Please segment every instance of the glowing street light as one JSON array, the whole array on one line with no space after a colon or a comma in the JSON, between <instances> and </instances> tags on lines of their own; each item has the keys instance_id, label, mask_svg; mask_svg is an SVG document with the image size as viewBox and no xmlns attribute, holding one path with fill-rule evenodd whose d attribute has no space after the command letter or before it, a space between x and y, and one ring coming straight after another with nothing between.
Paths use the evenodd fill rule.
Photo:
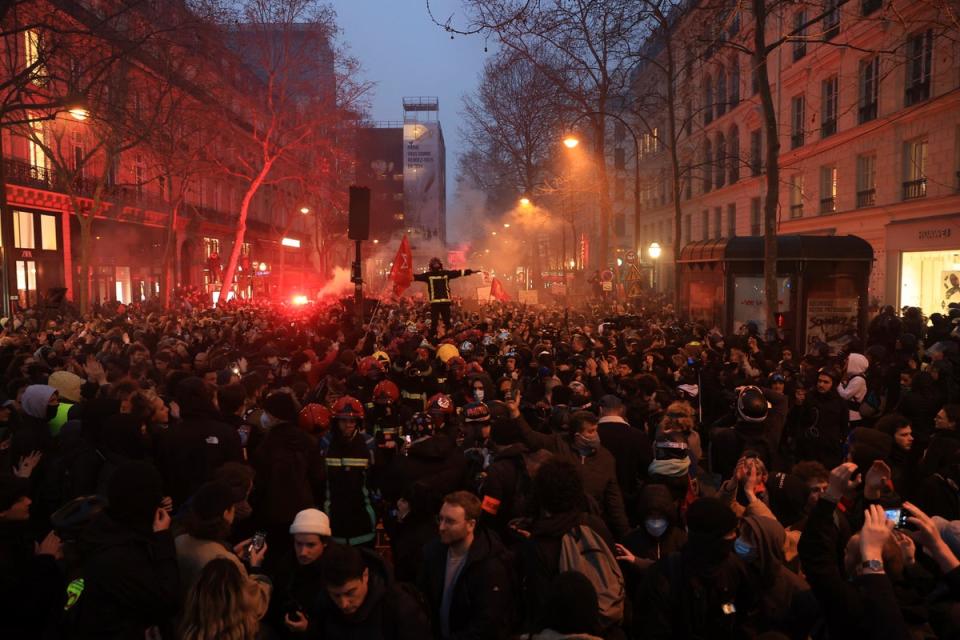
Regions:
<instances>
[{"instance_id":1,"label":"glowing street light","mask_svg":"<svg viewBox=\"0 0 960 640\"><path fill-rule=\"evenodd\" d=\"M375 244L379 244L379 239L374 239L373 242Z\"/></svg>"},{"instance_id":2,"label":"glowing street light","mask_svg":"<svg viewBox=\"0 0 960 640\"><path fill-rule=\"evenodd\" d=\"M572 269L574 269L576 265L576 261L573 259L572 258L569 262L569 267Z\"/></svg>"},{"instance_id":3,"label":"glowing street light","mask_svg":"<svg viewBox=\"0 0 960 640\"><path fill-rule=\"evenodd\" d=\"M528 207L532 204L530 199L526 197L521 197L519 201L519 204L523 207Z\"/></svg>"},{"instance_id":4,"label":"glowing street light","mask_svg":"<svg viewBox=\"0 0 960 640\"><path fill-rule=\"evenodd\" d=\"M569 149L573 149L577 147L579 143L579 139L573 136L568 136L563 140L563 144Z\"/></svg>"},{"instance_id":5,"label":"glowing street light","mask_svg":"<svg viewBox=\"0 0 960 640\"><path fill-rule=\"evenodd\" d=\"M652 242L648 248L648 254L650 258L655 260L659 258L662 250L660 245L656 242Z\"/></svg>"},{"instance_id":6,"label":"glowing street light","mask_svg":"<svg viewBox=\"0 0 960 640\"><path fill-rule=\"evenodd\" d=\"M503 226L505 228L510 228L510 223L504 223Z\"/></svg>"},{"instance_id":7,"label":"glowing street light","mask_svg":"<svg viewBox=\"0 0 960 640\"><path fill-rule=\"evenodd\" d=\"M306 206L304 206L300 208L300 213L305 215L310 213L310 208Z\"/></svg>"},{"instance_id":8,"label":"glowing street light","mask_svg":"<svg viewBox=\"0 0 960 640\"><path fill-rule=\"evenodd\" d=\"M82 107L75 107L70 109L69 109L68 113L77 121L84 121L89 118L90 114L88 110Z\"/></svg>"}]
</instances>

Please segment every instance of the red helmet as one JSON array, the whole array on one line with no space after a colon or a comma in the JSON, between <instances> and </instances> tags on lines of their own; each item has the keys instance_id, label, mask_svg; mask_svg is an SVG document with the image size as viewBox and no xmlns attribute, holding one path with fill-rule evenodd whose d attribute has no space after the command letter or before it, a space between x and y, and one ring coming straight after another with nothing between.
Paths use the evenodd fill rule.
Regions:
<instances>
[{"instance_id":1,"label":"red helmet","mask_svg":"<svg viewBox=\"0 0 960 640\"><path fill-rule=\"evenodd\" d=\"M361 359L358 365L358 371L360 375L364 377L377 376L384 374L384 368L382 362L378 359L372 356L368 356Z\"/></svg>"},{"instance_id":2,"label":"red helmet","mask_svg":"<svg viewBox=\"0 0 960 640\"><path fill-rule=\"evenodd\" d=\"M373 394L374 401L378 401L382 400L388 402L394 402L400 398L400 392L396 384L389 380L382 380L374 387Z\"/></svg>"},{"instance_id":3,"label":"red helmet","mask_svg":"<svg viewBox=\"0 0 960 640\"><path fill-rule=\"evenodd\" d=\"M364 410L361 404L356 398L349 396L343 396L335 402L332 408L333 413L336 418L353 418L359 420L363 419L364 415Z\"/></svg>"},{"instance_id":4,"label":"red helmet","mask_svg":"<svg viewBox=\"0 0 960 640\"><path fill-rule=\"evenodd\" d=\"M322 404L315 403L311 403L304 406L301 410L298 417L298 423L301 429L309 433L313 433L326 431L330 425L332 415L330 410Z\"/></svg>"},{"instance_id":5,"label":"red helmet","mask_svg":"<svg viewBox=\"0 0 960 640\"><path fill-rule=\"evenodd\" d=\"M427 404L427 412L431 414L452 415L455 411L455 407L451 397L443 393L437 393L429 398Z\"/></svg>"}]
</instances>

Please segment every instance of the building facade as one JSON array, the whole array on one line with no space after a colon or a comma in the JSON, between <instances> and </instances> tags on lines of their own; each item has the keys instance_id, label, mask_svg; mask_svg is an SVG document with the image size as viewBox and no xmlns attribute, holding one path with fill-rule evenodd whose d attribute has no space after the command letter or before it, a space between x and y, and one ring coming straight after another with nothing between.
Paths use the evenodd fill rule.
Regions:
<instances>
[{"instance_id":1,"label":"building facade","mask_svg":"<svg viewBox=\"0 0 960 640\"><path fill-rule=\"evenodd\" d=\"M885 6L874 1L781 4L768 21L767 42L781 41L768 58L770 85L779 128L780 172L778 234L858 235L872 244L875 256L869 291L871 304L918 305L927 313L939 312L951 301L960 301L960 290L950 284L960 276L960 50L957 26L946 21L933 3L894 2ZM734 7L705 20L701 10L691 9L673 24L678 93L673 107L678 121L677 149L682 174L679 181L681 242L763 234L762 204L765 193L765 133L752 57L744 53L752 44L752 17ZM666 104L646 111L637 127L651 143L643 147L640 228L641 247L657 240L666 250L673 245L675 217L670 145L666 130ZM662 86L666 79L651 65L637 79L638 91ZM673 254L667 250L661 261L670 262ZM712 25L707 36L702 25Z\"/></svg>"}]
</instances>

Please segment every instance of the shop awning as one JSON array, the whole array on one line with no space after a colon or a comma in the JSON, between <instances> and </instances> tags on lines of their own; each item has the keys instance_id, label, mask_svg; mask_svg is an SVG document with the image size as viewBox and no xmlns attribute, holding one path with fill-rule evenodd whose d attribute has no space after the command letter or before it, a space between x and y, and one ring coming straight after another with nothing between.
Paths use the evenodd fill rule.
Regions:
<instances>
[{"instance_id":1,"label":"shop awning","mask_svg":"<svg viewBox=\"0 0 960 640\"><path fill-rule=\"evenodd\" d=\"M777 237L777 261L873 261L873 247L865 240L856 236L822 236L785 235ZM760 261L764 257L764 238L759 236L750 236L692 242L682 248L679 263L692 263Z\"/></svg>"}]
</instances>

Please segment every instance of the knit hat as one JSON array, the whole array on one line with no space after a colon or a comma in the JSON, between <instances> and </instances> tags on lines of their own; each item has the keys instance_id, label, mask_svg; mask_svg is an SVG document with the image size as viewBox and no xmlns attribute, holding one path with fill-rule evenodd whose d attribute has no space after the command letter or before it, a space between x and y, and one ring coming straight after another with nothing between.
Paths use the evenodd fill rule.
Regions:
<instances>
[{"instance_id":1,"label":"knit hat","mask_svg":"<svg viewBox=\"0 0 960 640\"><path fill-rule=\"evenodd\" d=\"M295 399L290 393L283 391L275 391L265 399L263 408L270 415L284 422L297 423L298 420L299 408Z\"/></svg>"},{"instance_id":2,"label":"knit hat","mask_svg":"<svg viewBox=\"0 0 960 640\"><path fill-rule=\"evenodd\" d=\"M191 500L191 508L194 514L201 520L210 520L219 517L235 503L234 492L230 485L221 481L211 481L201 485Z\"/></svg>"},{"instance_id":3,"label":"knit hat","mask_svg":"<svg viewBox=\"0 0 960 640\"><path fill-rule=\"evenodd\" d=\"M142 461L132 461L118 467L111 478L107 488L108 512L113 519L121 523L140 528L150 527L156 511L163 497L161 476L153 465Z\"/></svg>"},{"instance_id":4,"label":"knit hat","mask_svg":"<svg viewBox=\"0 0 960 640\"><path fill-rule=\"evenodd\" d=\"M294 520L289 529L290 534L306 533L324 536L331 536L331 530L329 517L323 512L317 509L311 508L300 511L297 513Z\"/></svg>"},{"instance_id":5,"label":"knit hat","mask_svg":"<svg viewBox=\"0 0 960 640\"><path fill-rule=\"evenodd\" d=\"M84 380L72 372L66 371L56 371L49 376L48 380L48 384L57 390L61 399L74 403L78 403L82 400L81 389Z\"/></svg>"},{"instance_id":6,"label":"knit hat","mask_svg":"<svg viewBox=\"0 0 960 640\"><path fill-rule=\"evenodd\" d=\"M696 533L715 538L721 538L735 530L737 526L737 517L731 509L716 498L710 497L701 497L693 502L689 507L686 514L688 528L691 533Z\"/></svg>"},{"instance_id":7,"label":"knit hat","mask_svg":"<svg viewBox=\"0 0 960 640\"><path fill-rule=\"evenodd\" d=\"M886 460L890 455L893 444L893 438L887 434L872 428L862 427L856 427L850 434L850 458L864 473L872 465L875 460Z\"/></svg>"},{"instance_id":8,"label":"knit hat","mask_svg":"<svg viewBox=\"0 0 960 640\"><path fill-rule=\"evenodd\" d=\"M770 507L776 517L784 527L791 526L801 520L805 514L805 508L809 494L809 489L806 483L798 476L786 473L776 473L771 476L766 484Z\"/></svg>"},{"instance_id":9,"label":"knit hat","mask_svg":"<svg viewBox=\"0 0 960 640\"><path fill-rule=\"evenodd\" d=\"M256 474L253 468L246 464L238 462L227 462L220 466L214 473L214 480L222 482L230 487L233 495L234 502L240 502L246 499L248 492Z\"/></svg>"}]
</instances>

